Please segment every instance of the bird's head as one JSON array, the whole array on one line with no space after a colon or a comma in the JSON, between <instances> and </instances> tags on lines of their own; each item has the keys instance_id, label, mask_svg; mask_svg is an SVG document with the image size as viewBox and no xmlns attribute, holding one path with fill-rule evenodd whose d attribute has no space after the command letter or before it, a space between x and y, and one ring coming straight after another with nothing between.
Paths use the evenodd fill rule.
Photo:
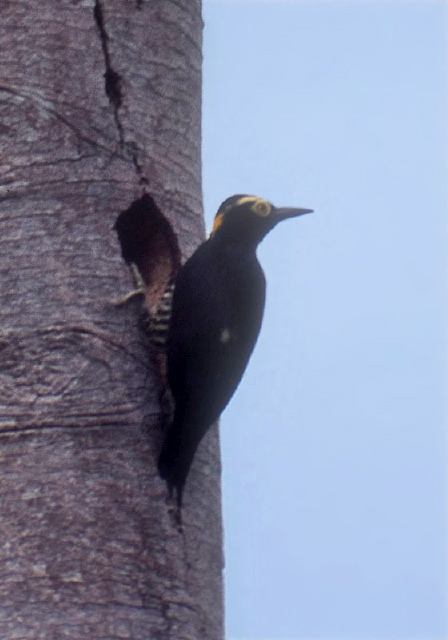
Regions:
<instances>
[{"instance_id":1,"label":"bird's head","mask_svg":"<svg viewBox=\"0 0 448 640\"><path fill-rule=\"evenodd\" d=\"M272 204L261 198L249 195L234 195L223 202L219 208L214 220L211 238L220 238L230 242L246 243L256 246L273 227L283 220L312 212L312 209L296 208L276 208Z\"/></svg>"}]
</instances>

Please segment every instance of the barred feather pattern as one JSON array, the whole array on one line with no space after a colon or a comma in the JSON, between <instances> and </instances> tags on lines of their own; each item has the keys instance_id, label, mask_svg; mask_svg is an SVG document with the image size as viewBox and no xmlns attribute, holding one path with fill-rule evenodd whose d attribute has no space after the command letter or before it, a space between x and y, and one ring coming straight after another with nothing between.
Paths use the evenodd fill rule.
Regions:
<instances>
[{"instance_id":1,"label":"barred feather pattern","mask_svg":"<svg viewBox=\"0 0 448 640\"><path fill-rule=\"evenodd\" d=\"M172 423L175 408L174 401L168 382L167 377L166 347L170 322L173 296L175 284L173 280L167 287L162 297L159 305L155 313L151 314L147 319L147 327L151 341L156 351L156 360L161 377L163 381L163 388L160 400L161 406L162 422L166 428Z\"/></svg>"},{"instance_id":2,"label":"barred feather pattern","mask_svg":"<svg viewBox=\"0 0 448 640\"><path fill-rule=\"evenodd\" d=\"M173 296L174 290L174 282L171 282L167 287L162 297L159 305L156 311L149 319L149 323L148 327L151 340L158 351L165 351L170 322Z\"/></svg>"}]
</instances>

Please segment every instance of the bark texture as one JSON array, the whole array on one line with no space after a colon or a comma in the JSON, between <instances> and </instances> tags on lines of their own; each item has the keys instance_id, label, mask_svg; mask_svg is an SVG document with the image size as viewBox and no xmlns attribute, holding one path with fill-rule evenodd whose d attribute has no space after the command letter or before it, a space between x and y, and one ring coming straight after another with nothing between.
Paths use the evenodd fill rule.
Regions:
<instances>
[{"instance_id":1,"label":"bark texture","mask_svg":"<svg viewBox=\"0 0 448 640\"><path fill-rule=\"evenodd\" d=\"M146 192L152 195L177 232L183 256L189 255L202 237L200 165L201 45L202 26L200 0L0 0L0 450L0 637L5 640L56 639L220 640L222 636L222 566L218 444L215 430L200 449L186 489L182 531L177 525L155 466L162 438L159 417L160 380L139 321L140 300L116 308L110 303L132 288L131 276L122 258L113 225L118 215Z\"/></svg>"}]
</instances>

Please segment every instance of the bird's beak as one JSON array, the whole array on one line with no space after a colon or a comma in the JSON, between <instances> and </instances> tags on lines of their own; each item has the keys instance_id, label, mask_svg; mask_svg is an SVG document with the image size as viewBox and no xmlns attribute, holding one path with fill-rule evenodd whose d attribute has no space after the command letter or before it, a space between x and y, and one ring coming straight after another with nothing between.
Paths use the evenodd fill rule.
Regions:
<instances>
[{"instance_id":1,"label":"bird's beak","mask_svg":"<svg viewBox=\"0 0 448 640\"><path fill-rule=\"evenodd\" d=\"M284 208L276 208L273 213L273 217L276 222L277 223L283 220L290 218L295 217L313 212L313 210L304 208L292 208L286 207Z\"/></svg>"}]
</instances>

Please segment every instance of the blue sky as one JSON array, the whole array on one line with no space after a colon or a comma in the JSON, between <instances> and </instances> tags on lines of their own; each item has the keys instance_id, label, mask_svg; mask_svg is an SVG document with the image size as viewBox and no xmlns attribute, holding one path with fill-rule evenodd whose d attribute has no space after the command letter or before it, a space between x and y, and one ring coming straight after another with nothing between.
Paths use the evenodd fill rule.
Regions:
<instances>
[{"instance_id":1,"label":"blue sky","mask_svg":"<svg viewBox=\"0 0 448 640\"><path fill-rule=\"evenodd\" d=\"M315 208L315 214L283 223L266 238L258 253L268 279L268 298L262 332L246 376L221 421L226 568L227 639L433 639L447 638L446 416L445 383L446 354L447 70L447 4L441 1L411 2L278 2L205 1L203 152L204 198L208 228L221 201L235 193L259 194L275 204Z\"/></svg>"}]
</instances>

